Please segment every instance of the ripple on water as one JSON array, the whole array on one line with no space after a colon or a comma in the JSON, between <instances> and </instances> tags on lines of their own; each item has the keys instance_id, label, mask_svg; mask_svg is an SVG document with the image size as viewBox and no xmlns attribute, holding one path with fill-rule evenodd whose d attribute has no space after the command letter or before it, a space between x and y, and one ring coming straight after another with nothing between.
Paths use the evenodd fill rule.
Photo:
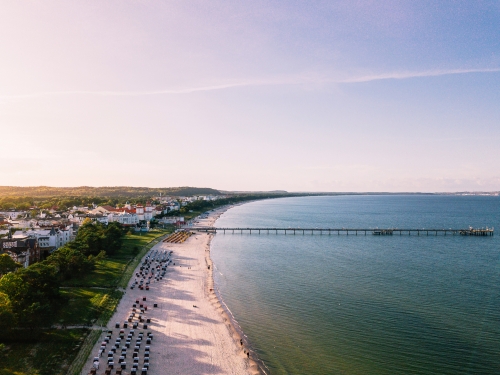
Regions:
<instances>
[{"instance_id":1,"label":"ripple on water","mask_svg":"<svg viewBox=\"0 0 500 375\"><path fill-rule=\"evenodd\" d=\"M407 236L377 237L372 236L302 235L217 235L212 242L212 256L219 272L214 276L223 298L259 355L274 374L500 374L500 244L497 236L486 238ZM220 218L217 225L226 226L376 227L415 226L458 227L496 225L500 222L500 201L497 197L391 196L323 197L292 198L255 202L231 209Z\"/></svg>"}]
</instances>

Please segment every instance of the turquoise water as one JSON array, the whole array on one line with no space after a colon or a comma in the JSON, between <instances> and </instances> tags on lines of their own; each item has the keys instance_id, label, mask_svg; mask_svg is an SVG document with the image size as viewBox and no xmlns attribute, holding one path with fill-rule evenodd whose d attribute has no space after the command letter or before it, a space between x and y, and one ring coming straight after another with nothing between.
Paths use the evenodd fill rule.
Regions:
<instances>
[{"instance_id":1,"label":"turquoise water","mask_svg":"<svg viewBox=\"0 0 500 375\"><path fill-rule=\"evenodd\" d=\"M433 236L307 235L263 234L217 234L212 243L212 256L215 266L214 278L220 294L244 332L250 344L272 374L500 374L500 234L492 237ZM322 227L434 227L443 228L500 226L500 197L448 196L338 196L289 198L253 202L230 209L216 222L218 226Z\"/></svg>"}]
</instances>

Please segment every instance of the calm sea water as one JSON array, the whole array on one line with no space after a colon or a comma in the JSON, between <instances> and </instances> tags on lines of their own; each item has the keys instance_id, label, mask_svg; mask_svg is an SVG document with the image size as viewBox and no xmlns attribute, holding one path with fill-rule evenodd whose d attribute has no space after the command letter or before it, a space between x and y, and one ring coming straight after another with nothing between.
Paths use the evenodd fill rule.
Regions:
<instances>
[{"instance_id":1,"label":"calm sea water","mask_svg":"<svg viewBox=\"0 0 500 375\"><path fill-rule=\"evenodd\" d=\"M500 233L492 237L432 236L314 235L217 234L212 243L212 255L215 265L214 277L221 296L240 325L254 350L273 374L500 374ZM434 227L443 228L500 226L500 197L404 196L338 196L289 198L253 202L229 210L216 222L218 226L322 227Z\"/></svg>"}]
</instances>

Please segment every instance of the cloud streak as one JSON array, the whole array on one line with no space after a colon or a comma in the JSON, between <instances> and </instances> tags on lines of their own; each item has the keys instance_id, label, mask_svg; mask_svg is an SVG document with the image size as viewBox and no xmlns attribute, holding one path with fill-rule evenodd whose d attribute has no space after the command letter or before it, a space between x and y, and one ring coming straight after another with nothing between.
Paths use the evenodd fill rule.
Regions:
<instances>
[{"instance_id":1,"label":"cloud streak","mask_svg":"<svg viewBox=\"0 0 500 375\"><path fill-rule=\"evenodd\" d=\"M475 73L489 73L500 72L500 68L478 68L476 69L462 69L440 70L432 70L417 72L398 72L377 74L354 77L349 78L342 80L337 81L337 83L361 83L374 81L381 80L398 80L416 78L431 77L435 77L447 75L451 75Z\"/></svg>"},{"instance_id":2,"label":"cloud streak","mask_svg":"<svg viewBox=\"0 0 500 375\"><path fill-rule=\"evenodd\" d=\"M417 72L395 72L354 76L341 79L315 76L294 76L282 78L253 80L245 80L213 85L146 91L98 91L84 90L62 91L51 91L21 94L8 94L0 95L0 99L24 99L57 96L66 96L77 95L129 97L138 96L171 95L176 95L189 94L199 92L216 91L242 87L249 87L310 84L340 84L363 83L384 80L400 80L416 78L435 77L450 75L477 73L491 73L500 72L500 68L477 68L473 69L430 70Z\"/></svg>"}]
</instances>

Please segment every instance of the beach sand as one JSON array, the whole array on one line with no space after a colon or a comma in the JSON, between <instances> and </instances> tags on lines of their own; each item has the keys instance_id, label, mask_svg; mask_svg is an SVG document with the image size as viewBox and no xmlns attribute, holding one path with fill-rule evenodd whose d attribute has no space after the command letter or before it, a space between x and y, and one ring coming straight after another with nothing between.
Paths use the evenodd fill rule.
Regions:
<instances>
[{"instance_id":1,"label":"beach sand","mask_svg":"<svg viewBox=\"0 0 500 375\"><path fill-rule=\"evenodd\" d=\"M157 282L152 282L149 291L143 291L137 288L130 289L134 276L107 327L113 331L110 343L106 346L106 351L100 359L100 367L96 374L105 374L107 352L117 337L119 330L115 328L115 322L122 324L127 319L136 300L146 296L148 309L143 317L152 319L146 330L141 323L134 336L134 342L139 331L152 332L154 338L151 344L150 364L148 375L171 374L260 374L259 368L252 358L247 358L247 346L240 344L240 336L231 323L229 317L214 292L210 254L210 244L211 234L197 233L182 244L176 244L159 242L152 250L164 250L173 251L172 262L168 267L164 279ZM92 365L92 358L98 355L100 344L105 336L104 332L94 348L81 373L88 374ZM204 226L212 225L225 209L220 209L211 213L207 219L199 220L197 225ZM132 349L128 349L126 361L127 365L121 374L126 375L130 374L132 359ZM139 352L139 369L143 366L144 344ZM115 370L118 364L118 355L115 353ZM154 303L158 304L158 308L153 308ZM124 330L127 335L130 327Z\"/></svg>"}]
</instances>

